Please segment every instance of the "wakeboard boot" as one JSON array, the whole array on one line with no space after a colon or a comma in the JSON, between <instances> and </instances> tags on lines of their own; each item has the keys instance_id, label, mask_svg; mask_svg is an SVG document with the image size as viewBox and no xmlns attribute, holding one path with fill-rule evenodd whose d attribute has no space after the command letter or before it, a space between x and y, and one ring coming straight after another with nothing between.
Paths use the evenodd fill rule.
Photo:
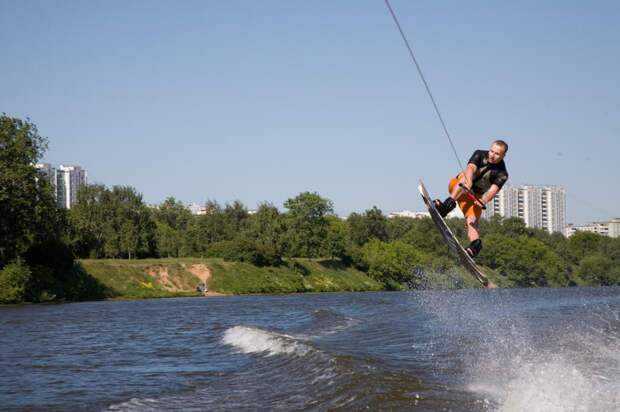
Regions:
<instances>
[{"instance_id":1,"label":"wakeboard boot","mask_svg":"<svg viewBox=\"0 0 620 412\"><path fill-rule=\"evenodd\" d=\"M475 239L477 240L472 241L466 249L469 255L473 258L474 258L478 255L482 248L482 243L480 239Z\"/></svg>"},{"instance_id":2,"label":"wakeboard boot","mask_svg":"<svg viewBox=\"0 0 620 412\"><path fill-rule=\"evenodd\" d=\"M438 199L434 200L435 206L442 218L445 218L456 206L456 202L453 198L449 197L443 202L442 202Z\"/></svg>"}]
</instances>

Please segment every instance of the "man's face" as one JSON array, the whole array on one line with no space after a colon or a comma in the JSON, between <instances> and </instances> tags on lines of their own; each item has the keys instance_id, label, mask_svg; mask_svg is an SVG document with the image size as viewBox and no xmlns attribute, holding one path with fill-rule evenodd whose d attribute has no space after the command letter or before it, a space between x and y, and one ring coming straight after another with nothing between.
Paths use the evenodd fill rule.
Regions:
<instances>
[{"instance_id":1,"label":"man's face","mask_svg":"<svg viewBox=\"0 0 620 412\"><path fill-rule=\"evenodd\" d=\"M493 144L490 149L488 157L490 163L495 164L499 163L504 157L505 156L505 152L501 145L495 144Z\"/></svg>"}]
</instances>

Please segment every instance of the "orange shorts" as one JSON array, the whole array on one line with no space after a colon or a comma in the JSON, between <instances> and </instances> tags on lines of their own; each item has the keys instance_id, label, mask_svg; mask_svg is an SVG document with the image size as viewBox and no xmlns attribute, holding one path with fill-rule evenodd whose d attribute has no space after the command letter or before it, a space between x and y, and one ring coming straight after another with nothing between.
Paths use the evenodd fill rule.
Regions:
<instances>
[{"instance_id":1,"label":"orange shorts","mask_svg":"<svg viewBox=\"0 0 620 412\"><path fill-rule=\"evenodd\" d=\"M482 207L475 202L469 194L465 193L456 199L465 217L472 215L475 215L476 219L480 219L482 212ZM450 180L449 185L449 193L452 193L453 188L458 184L458 180L460 173Z\"/></svg>"}]
</instances>

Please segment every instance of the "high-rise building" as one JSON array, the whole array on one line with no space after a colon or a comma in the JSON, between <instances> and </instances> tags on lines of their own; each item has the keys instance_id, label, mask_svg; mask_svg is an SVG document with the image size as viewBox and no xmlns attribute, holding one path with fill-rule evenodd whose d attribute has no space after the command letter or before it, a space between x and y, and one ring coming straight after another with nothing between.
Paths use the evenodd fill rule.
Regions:
<instances>
[{"instance_id":1,"label":"high-rise building","mask_svg":"<svg viewBox=\"0 0 620 412\"><path fill-rule=\"evenodd\" d=\"M57 200L59 206L70 209L73 204L77 202L77 192L80 187L87 184L87 172L79 166L68 166L60 165L59 170L59 180L62 179L62 183L57 186L59 188Z\"/></svg>"},{"instance_id":2,"label":"high-rise building","mask_svg":"<svg viewBox=\"0 0 620 412\"><path fill-rule=\"evenodd\" d=\"M556 186L544 186L542 192L542 227L550 233L557 232L564 232L566 225L566 196L565 191L562 187Z\"/></svg>"},{"instance_id":3,"label":"high-rise building","mask_svg":"<svg viewBox=\"0 0 620 412\"><path fill-rule=\"evenodd\" d=\"M499 215L507 218L510 217L514 217L518 216L518 200L519 190L513 185L506 183L495 197L486 205L486 209L483 210L482 217L489 218L494 215Z\"/></svg>"},{"instance_id":4,"label":"high-rise building","mask_svg":"<svg viewBox=\"0 0 620 412\"><path fill-rule=\"evenodd\" d=\"M542 228L542 190L539 186L533 185L523 185L519 187L518 198L518 217L520 217L524 220L527 227L536 228Z\"/></svg>"},{"instance_id":5,"label":"high-rise building","mask_svg":"<svg viewBox=\"0 0 620 412\"><path fill-rule=\"evenodd\" d=\"M41 163L36 165L36 168L43 174L44 174L52 186L55 187L56 185L57 180L57 176L56 169L53 167L48 163Z\"/></svg>"},{"instance_id":6,"label":"high-rise building","mask_svg":"<svg viewBox=\"0 0 620 412\"><path fill-rule=\"evenodd\" d=\"M550 233L557 232L564 233L566 225L566 197L565 190L558 186L551 186L523 185L518 188L507 183L502 188L498 194L487 205L482 216L488 218L496 214L505 217L519 217L523 219L527 227L544 229Z\"/></svg>"},{"instance_id":7,"label":"high-rise building","mask_svg":"<svg viewBox=\"0 0 620 412\"><path fill-rule=\"evenodd\" d=\"M48 179L53 187L57 205L59 207L64 207L70 209L77 200L77 193L80 187L87 184L87 172L79 166L66 166L62 165L57 169L53 167L48 163L42 163L35 165Z\"/></svg>"}]
</instances>

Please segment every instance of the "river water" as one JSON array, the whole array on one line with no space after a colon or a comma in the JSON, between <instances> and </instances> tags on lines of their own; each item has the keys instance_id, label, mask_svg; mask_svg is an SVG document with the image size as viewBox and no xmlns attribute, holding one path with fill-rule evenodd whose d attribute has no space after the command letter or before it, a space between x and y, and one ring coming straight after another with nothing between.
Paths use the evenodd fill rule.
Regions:
<instances>
[{"instance_id":1,"label":"river water","mask_svg":"<svg viewBox=\"0 0 620 412\"><path fill-rule=\"evenodd\" d=\"M620 411L620 287L547 289L477 290L253 296L98 302L0 307L0 410L97 410L180 410L185 411L298 410L545 411Z\"/></svg>"}]
</instances>

